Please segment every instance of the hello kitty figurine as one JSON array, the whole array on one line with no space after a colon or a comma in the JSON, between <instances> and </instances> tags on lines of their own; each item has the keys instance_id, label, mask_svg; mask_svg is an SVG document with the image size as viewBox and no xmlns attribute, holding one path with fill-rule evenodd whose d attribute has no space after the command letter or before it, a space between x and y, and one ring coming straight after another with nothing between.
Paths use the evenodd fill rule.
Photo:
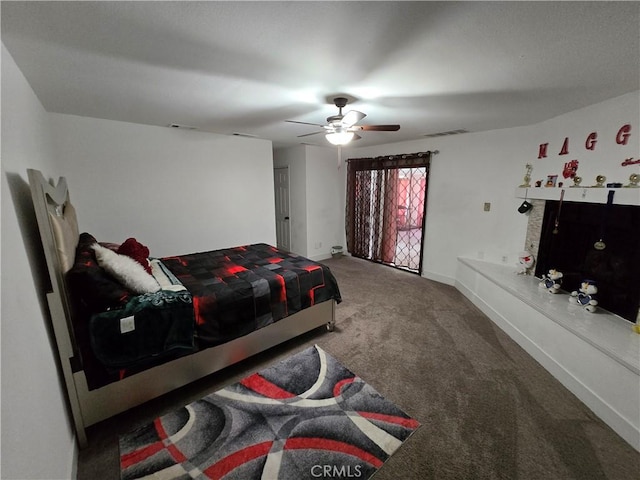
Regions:
<instances>
[{"instance_id":1,"label":"hello kitty figurine","mask_svg":"<svg viewBox=\"0 0 640 480\"><path fill-rule=\"evenodd\" d=\"M547 289L548 292L554 294L558 293L561 287L563 275L563 273L558 271L554 269L550 269L548 274L542 277L542 281L539 283L539 287Z\"/></svg>"},{"instance_id":2,"label":"hello kitty figurine","mask_svg":"<svg viewBox=\"0 0 640 480\"><path fill-rule=\"evenodd\" d=\"M517 274L522 275L530 275L530 270L534 264L535 260L532 254L527 251L521 251L518 257L518 266L520 267Z\"/></svg>"},{"instance_id":3,"label":"hello kitty figurine","mask_svg":"<svg viewBox=\"0 0 640 480\"><path fill-rule=\"evenodd\" d=\"M576 304L584 307L587 312L594 313L597 309L598 301L594 297L598 290L593 280L584 279L578 291L572 291L568 301L571 303Z\"/></svg>"}]
</instances>

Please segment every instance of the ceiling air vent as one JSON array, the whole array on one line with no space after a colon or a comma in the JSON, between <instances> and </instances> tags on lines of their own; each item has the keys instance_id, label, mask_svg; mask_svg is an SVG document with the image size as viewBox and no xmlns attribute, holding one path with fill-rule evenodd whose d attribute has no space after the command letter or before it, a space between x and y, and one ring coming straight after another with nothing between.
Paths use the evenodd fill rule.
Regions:
<instances>
[{"instance_id":1,"label":"ceiling air vent","mask_svg":"<svg viewBox=\"0 0 640 480\"><path fill-rule=\"evenodd\" d=\"M430 134L425 134L424 137L437 137L455 135L459 134L468 133L468 131L464 129L458 129L456 130L442 132Z\"/></svg>"},{"instance_id":2,"label":"ceiling air vent","mask_svg":"<svg viewBox=\"0 0 640 480\"><path fill-rule=\"evenodd\" d=\"M198 128L194 126L183 125L181 124L173 123L169 125L169 127L174 128L189 130L197 130Z\"/></svg>"},{"instance_id":3,"label":"ceiling air vent","mask_svg":"<svg viewBox=\"0 0 640 480\"><path fill-rule=\"evenodd\" d=\"M232 134L233 136L237 136L251 138L258 138L258 136L256 135L245 133L237 132L233 132Z\"/></svg>"}]
</instances>

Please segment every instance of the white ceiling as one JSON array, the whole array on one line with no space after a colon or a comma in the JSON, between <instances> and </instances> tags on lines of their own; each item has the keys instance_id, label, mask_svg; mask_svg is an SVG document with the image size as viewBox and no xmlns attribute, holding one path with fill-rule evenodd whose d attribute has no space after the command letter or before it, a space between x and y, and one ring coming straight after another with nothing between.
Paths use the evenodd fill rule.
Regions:
<instances>
[{"instance_id":1,"label":"white ceiling","mask_svg":"<svg viewBox=\"0 0 640 480\"><path fill-rule=\"evenodd\" d=\"M243 133L274 141L275 148L304 142L328 145L322 135L300 138L296 136L320 130L313 126L285 123L287 119L321 124L338 110L326 100L343 93L357 99L344 110L355 109L368 114L359 124L401 124L399 132L364 132L355 147L421 138L427 134L460 129L480 131L535 123L600 101L640 89L640 2L113 2L1 2L2 39L47 111L162 126L176 123L222 134Z\"/></svg>"}]
</instances>

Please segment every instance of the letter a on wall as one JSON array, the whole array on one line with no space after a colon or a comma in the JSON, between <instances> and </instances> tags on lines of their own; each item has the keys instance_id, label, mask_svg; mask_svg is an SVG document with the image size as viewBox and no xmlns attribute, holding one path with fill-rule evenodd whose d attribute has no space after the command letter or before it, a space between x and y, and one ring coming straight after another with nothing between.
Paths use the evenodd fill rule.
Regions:
<instances>
[{"instance_id":1,"label":"letter a on wall","mask_svg":"<svg viewBox=\"0 0 640 480\"><path fill-rule=\"evenodd\" d=\"M559 153L559 155L565 155L569 153L568 146L569 148L569 138L567 137L566 136L561 150Z\"/></svg>"}]
</instances>

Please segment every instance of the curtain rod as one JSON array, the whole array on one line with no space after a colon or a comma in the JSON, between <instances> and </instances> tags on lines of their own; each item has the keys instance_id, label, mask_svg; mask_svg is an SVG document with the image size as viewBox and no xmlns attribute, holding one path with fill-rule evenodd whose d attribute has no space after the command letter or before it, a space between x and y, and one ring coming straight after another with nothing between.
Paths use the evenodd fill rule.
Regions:
<instances>
[{"instance_id":1,"label":"curtain rod","mask_svg":"<svg viewBox=\"0 0 640 480\"><path fill-rule=\"evenodd\" d=\"M419 158L426 155L436 155L440 153L439 150L432 150L434 151L429 151L406 154L384 155L373 157L351 158L346 160L347 162L351 161L374 160L380 160L387 159L391 160L396 159Z\"/></svg>"}]
</instances>

